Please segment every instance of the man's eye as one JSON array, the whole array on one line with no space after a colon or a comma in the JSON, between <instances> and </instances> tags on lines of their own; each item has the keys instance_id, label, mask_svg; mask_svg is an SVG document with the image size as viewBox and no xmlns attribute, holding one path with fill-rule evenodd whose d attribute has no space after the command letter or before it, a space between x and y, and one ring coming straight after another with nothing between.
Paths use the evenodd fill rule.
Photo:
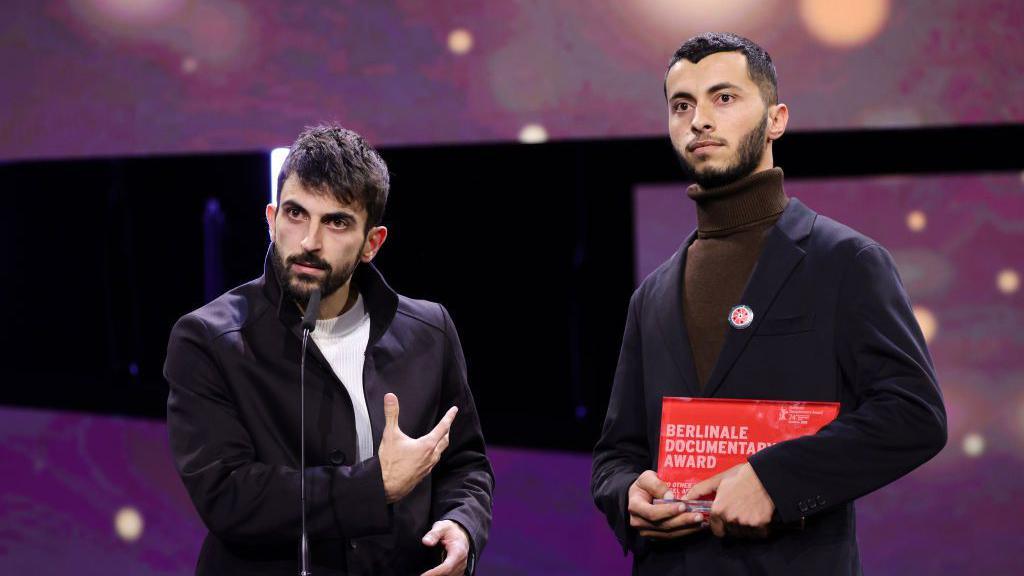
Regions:
<instances>
[{"instance_id":1,"label":"man's eye","mask_svg":"<svg viewBox=\"0 0 1024 576\"><path fill-rule=\"evenodd\" d=\"M728 94L723 94L719 97L721 102L726 103L730 102L735 99L732 95Z\"/></svg>"},{"instance_id":2,"label":"man's eye","mask_svg":"<svg viewBox=\"0 0 1024 576\"><path fill-rule=\"evenodd\" d=\"M675 109L680 112L684 112L689 110L691 108L690 107L689 103L685 102L680 102L675 105Z\"/></svg>"},{"instance_id":3,"label":"man's eye","mask_svg":"<svg viewBox=\"0 0 1024 576\"><path fill-rule=\"evenodd\" d=\"M332 219L328 221L328 225L334 228L338 228L339 229L347 227L347 220L340 218L335 218L337 219Z\"/></svg>"},{"instance_id":4,"label":"man's eye","mask_svg":"<svg viewBox=\"0 0 1024 576\"><path fill-rule=\"evenodd\" d=\"M286 213L289 217L297 219L301 216L301 212L297 209L293 208L286 209Z\"/></svg>"}]
</instances>

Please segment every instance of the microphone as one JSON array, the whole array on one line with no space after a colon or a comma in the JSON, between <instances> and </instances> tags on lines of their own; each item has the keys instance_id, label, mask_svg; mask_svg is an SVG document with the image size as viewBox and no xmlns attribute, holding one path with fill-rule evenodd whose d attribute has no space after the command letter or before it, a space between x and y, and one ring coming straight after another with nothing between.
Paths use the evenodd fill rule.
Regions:
<instances>
[{"instance_id":1,"label":"microphone","mask_svg":"<svg viewBox=\"0 0 1024 576\"><path fill-rule=\"evenodd\" d=\"M316 322L318 318L321 301L321 292L319 288L314 288L311 293L308 303L306 307L301 326L303 331L313 332L315 330Z\"/></svg>"},{"instance_id":2,"label":"microphone","mask_svg":"<svg viewBox=\"0 0 1024 576\"><path fill-rule=\"evenodd\" d=\"M313 288L302 321L302 349L300 363L300 488L301 522L300 554L301 560L300 576L312 576L309 567L309 549L306 522L305 453L304 396L304 382L306 350L309 335L315 328L319 312L321 300L321 292L319 288Z\"/></svg>"}]
</instances>

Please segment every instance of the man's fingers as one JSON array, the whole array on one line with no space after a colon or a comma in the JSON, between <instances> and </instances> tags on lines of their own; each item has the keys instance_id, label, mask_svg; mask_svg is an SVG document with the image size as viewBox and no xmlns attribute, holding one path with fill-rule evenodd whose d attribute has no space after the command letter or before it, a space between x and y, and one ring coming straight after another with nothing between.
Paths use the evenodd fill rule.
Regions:
<instances>
[{"instance_id":1,"label":"man's fingers","mask_svg":"<svg viewBox=\"0 0 1024 576\"><path fill-rule=\"evenodd\" d=\"M709 523L711 530L715 536L720 537L724 537L726 534L726 529L725 524L721 517L717 515L712 514L709 520Z\"/></svg>"},{"instance_id":2,"label":"man's fingers","mask_svg":"<svg viewBox=\"0 0 1024 576\"><path fill-rule=\"evenodd\" d=\"M384 395L385 430L386 431L394 431L399 430L398 426L399 406L398 400L396 395L390 392Z\"/></svg>"},{"instance_id":3,"label":"man's fingers","mask_svg":"<svg viewBox=\"0 0 1024 576\"><path fill-rule=\"evenodd\" d=\"M642 497L631 497L628 506L628 510L632 516L636 516L653 524L659 524L667 519L686 511L686 505L677 503L653 504L645 501Z\"/></svg>"},{"instance_id":4,"label":"man's fingers","mask_svg":"<svg viewBox=\"0 0 1024 576\"><path fill-rule=\"evenodd\" d=\"M445 557L441 564L426 572L421 576L444 576L449 575L460 576L465 572L468 556L468 549L462 541L454 538L444 539L445 528L438 528L436 523L434 528L423 537L423 544L433 546L442 541L445 547Z\"/></svg>"},{"instance_id":5,"label":"man's fingers","mask_svg":"<svg viewBox=\"0 0 1024 576\"><path fill-rule=\"evenodd\" d=\"M703 499L716 491L723 478L721 474L719 474L696 484L684 495L683 500L698 500Z\"/></svg>"},{"instance_id":6,"label":"man's fingers","mask_svg":"<svg viewBox=\"0 0 1024 576\"><path fill-rule=\"evenodd\" d=\"M688 529L699 528L704 521L704 516L700 513L689 513L678 515L670 518L659 524L660 531L666 532L676 531L680 529Z\"/></svg>"},{"instance_id":7,"label":"man's fingers","mask_svg":"<svg viewBox=\"0 0 1024 576\"><path fill-rule=\"evenodd\" d=\"M442 437L448 433L458 411L458 407L452 406L446 413L431 432L427 434L435 444L440 441Z\"/></svg>"},{"instance_id":8,"label":"man's fingers","mask_svg":"<svg viewBox=\"0 0 1024 576\"><path fill-rule=\"evenodd\" d=\"M433 546L437 544L442 536L444 530L438 529L435 524L435 527L425 535L422 539L422 544L429 546Z\"/></svg>"},{"instance_id":9,"label":"man's fingers","mask_svg":"<svg viewBox=\"0 0 1024 576\"><path fill-rule=\"evenodd\" d=\"M630 526L640 530L649 530L662 532L673 531L682 528L691 528L695 526L699 526L703 521L703 516L699 513L681 513L678 512L662 521L654 522L649 521L639 516L630 514Z\"/></svg>"},{"instance_id":10,"label":"man's fingers","mask_svg":"<svg viewBox=\"0 0 1024 576\"><path fill-rule=\"evenodd\" d=\"M439 460L442 454L450 444L450 433L446 433L437 444L434 448L434 455L435 461Z\"/></svg>"},{"instance_id":11,"label":"man's fingers","mask_svg":"<svg viewBox=\"0 0 1024 576\"><path fill-rule=\"evenodd\" d=\"M641 474L637 479L636 485L655 498L663 498L670 487L664 482L652 471L648 470Z\"/></svg>"}]
</instances>

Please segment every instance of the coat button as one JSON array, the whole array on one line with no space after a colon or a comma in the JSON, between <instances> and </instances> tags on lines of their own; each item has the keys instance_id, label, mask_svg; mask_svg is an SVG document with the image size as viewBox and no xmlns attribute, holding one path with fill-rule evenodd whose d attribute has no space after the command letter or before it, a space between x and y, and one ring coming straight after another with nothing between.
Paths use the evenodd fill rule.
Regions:
<instances>
[{"instance_id":1,"label":"coat button","mask_svg":"<svg viewBox=\"0 0 1024 576\"><path fill-rule=\"evenodd\" d=\"M346 456L344 452L339 449L335 449L329 453L329 461L333 464L339 466L345 464L346 460Z\"/></svg>"}]
</instances>

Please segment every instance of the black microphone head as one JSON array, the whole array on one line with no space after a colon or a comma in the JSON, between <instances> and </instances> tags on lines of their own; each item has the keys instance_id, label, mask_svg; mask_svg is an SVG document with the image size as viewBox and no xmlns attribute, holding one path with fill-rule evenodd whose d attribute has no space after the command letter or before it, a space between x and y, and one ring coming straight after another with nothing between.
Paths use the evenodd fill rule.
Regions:
<instances>
[{"instance_id":1,"label":"black microphone head","mask_svg":"<svg viewBox=\"0 0 1024 576\"><path fill-rule=\"evenodd\" d=\"M319 288L314 288L311 293L305 311L302 321L302 330L311 332L314 331L319 314L321 299L321 292Z\"/></svg>"}]
</instances>

